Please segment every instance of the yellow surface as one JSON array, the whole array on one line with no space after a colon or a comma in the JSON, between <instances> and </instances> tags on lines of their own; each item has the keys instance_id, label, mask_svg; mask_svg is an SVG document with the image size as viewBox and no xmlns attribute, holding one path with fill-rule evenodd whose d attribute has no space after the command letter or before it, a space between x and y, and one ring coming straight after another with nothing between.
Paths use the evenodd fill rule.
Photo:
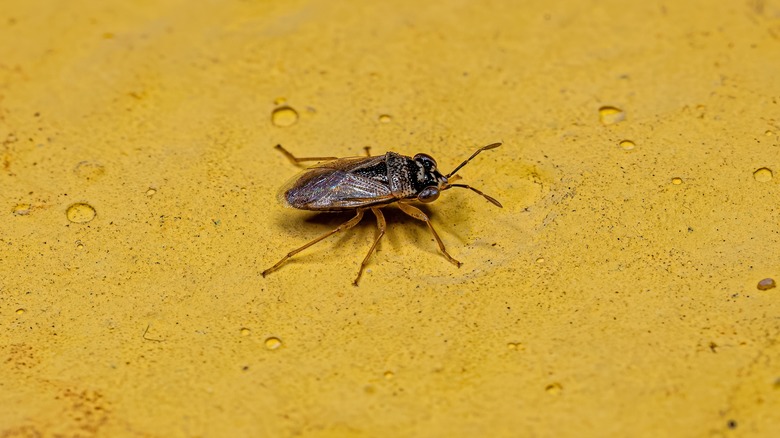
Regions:
<instances>
[{"instance_id":1,"label":"yellow surface","mask_svg":"<svg viewBox=\"0 0 780 438\"><path fill-rule=\"evenodd\" d=\"M3 1L0 7L0 183L4 215L0 225L0 436L364 436L770 436L780 431L780 289L758 290L757 283L768 276L780 281L780 1L648 2L605 1L197 2ZM426 208L453 256L465 263L459 270L440 257L424 225L387 208L389 231L357 289L350 284L376 230L371 216L352 232L317 245L264 279L259 275L288 251L344 221L348 215L318 217L277 206L275 190L298 170L272 148L280 142L299 155L359 155L367 144L374 152L431 153L447 172L477 147L498 140L505 146L483 154L460 172L466 182L499 199L506 207L499 210L472 193L454 189Z\"/></svg>"}]
</instances>

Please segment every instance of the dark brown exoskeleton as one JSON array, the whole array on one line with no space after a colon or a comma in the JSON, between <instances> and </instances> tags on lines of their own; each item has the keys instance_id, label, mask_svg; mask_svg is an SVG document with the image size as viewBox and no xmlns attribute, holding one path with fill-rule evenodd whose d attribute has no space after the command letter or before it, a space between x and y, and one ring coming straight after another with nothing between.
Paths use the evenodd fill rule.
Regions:
<instances>
[{"instance_id":1,"label":"dark brown exoskeleton","mask_svg":"<svg viewBox=\"0 0 780 438\"><path fill-rule=\"evenodd\" d=\"M450 183L460 178L454 174L481 152L498 147L502 143L493 143L479 149L447 175L442 175L437 169L437 163L430 155L419 153L412 158L391 152L378 156L340 158L330 157L317 157L297 158L280 145L275 146L295 163L307 161L320 161L286 183L279 191L278 198L283 205L293 208L323 212L356 211L355 216L335 229L290 252L272 267L262 272L263 277L277 269L292 256L336 233L350 229L360 222L366 210L370 209L376 217L379 233L362 262L353 284L357 285L367 261L386 231L386 224L381 208L394 203L405 213L426 223L444 257L459 268L461 263L450 256L428 217L424 212L409 203L416 201L429 204L439 198L440 192L455 187L470 189L498 207L503 207L497 200L468 185Z\"/></svg>"}]
</instances>

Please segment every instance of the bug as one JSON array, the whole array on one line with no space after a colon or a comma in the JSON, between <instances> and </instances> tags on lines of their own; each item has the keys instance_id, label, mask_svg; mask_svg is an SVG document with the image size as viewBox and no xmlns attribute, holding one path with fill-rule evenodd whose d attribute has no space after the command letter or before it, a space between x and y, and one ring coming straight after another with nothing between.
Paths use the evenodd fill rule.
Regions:
<instances>
[{"instance_id":1,"label":"bug","mask_svg":"<svg viewBox=\"0 0 780 438\"><path fill-rule=\"evenodd\" d=\"M463 264L449 254L427 215L417 207L413 206L412 202L430 203L438 199L441 192L455 187L468 189L482 196L497 207L503 207L496 199L469 185L452 183L461 178L455 173L482 152L499 147L503 143L492 143L477 150L452 171L445 175L439 172L435 159L428 154L420 153L411 158L391 151L379 156L371 156L367 147L367 156L342 158L330 157L314 157L298 158L278 144L276 148L295 163L310 161L320 161L296 176L283 185L277 196L282 205L292 208L322 212L355 211L355 216L334 229L291 251L274 265L261 273L263 277L276 270L293 256L334 234L348 230L359 223L368 209L375 215L379 232L361 264L353 283L356 287L368 261L386 231L386 221L380 209L394 203L403 212L416 219L425 222L445 259L459 268Z\"/></svg>"}]
</instances>

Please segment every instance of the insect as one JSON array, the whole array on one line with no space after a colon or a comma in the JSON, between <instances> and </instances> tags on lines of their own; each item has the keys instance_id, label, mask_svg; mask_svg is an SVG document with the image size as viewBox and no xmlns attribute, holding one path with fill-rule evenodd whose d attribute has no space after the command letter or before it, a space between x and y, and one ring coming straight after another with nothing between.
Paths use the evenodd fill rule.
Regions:
<instances>
[{"instance_id":1,"label":"insect","mask_svg":"<svg viewBox=\"0 0 780 438\"><path fill-rule=\"evenodd\" d=\"M368 260L386 231L386 221L380 209L394 203L403 212L414 218L426 223L445 259L459 268L463 264L449 254L427 215L417 207L413 206L412 202L430 203L438 199L442 191L455 187L468 189L482 196L497 207L503 207L497 200L468 185L452 183L461 178L455 173L483 151L499 147L503 143L492 143L477 150L446 176L439 172L436 161L429 155L422 153L409 157L393 152L388 152L380 156L370 156L369 148L365 148L368 156L343 158L329 157L316 157L298 158L279 145L275 146L293 162L320 161L290 180L279 190L278 199L285 206L298 209L325 212L355 211L355 216L334 229L296 249L292 250L273 266L261 273L263 277L276 270L295 255L332 235L348 230L360 222L368 209L375 215L379 232L361 264L353 284L357 286Z\"/></svg>"}]
</instances>

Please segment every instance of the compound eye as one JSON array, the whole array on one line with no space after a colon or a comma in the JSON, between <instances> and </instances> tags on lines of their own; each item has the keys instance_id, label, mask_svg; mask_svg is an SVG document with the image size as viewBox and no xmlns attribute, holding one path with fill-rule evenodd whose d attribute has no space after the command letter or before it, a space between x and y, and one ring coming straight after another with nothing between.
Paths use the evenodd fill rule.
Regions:
<instances>
[{"instance_id":1,"label":"compound eye","mask_svg":"<svg viewBox=\"0 0 780 438\"><path fill-rule=\"evenodd\" d=\"M422 163L424 167L428 169L434 169L437 165L436 161L430 155L422 153L418 153L413 157L414 161Z\"/></svg>"},{"instance_id":2,"label":"compound eye","mask_svg":"<svg viewBox=\"0 0 780 438\"><path fill-rule=\"evenodd\" d=\"M440 192L437 186L430 186L423 189L418 195L418 201L425 203L429 203L434 201L439 198Z\"/></svg>"}]
</instances>

